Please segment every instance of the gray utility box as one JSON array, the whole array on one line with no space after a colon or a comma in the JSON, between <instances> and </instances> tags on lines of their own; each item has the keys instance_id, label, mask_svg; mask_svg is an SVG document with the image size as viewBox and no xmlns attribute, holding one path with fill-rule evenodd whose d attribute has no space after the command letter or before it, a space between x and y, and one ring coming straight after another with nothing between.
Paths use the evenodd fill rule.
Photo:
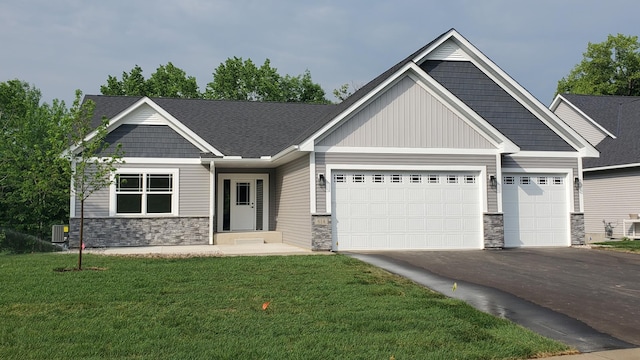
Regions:
<instances>
[{"instance_id":1,"label":"gray utility box","mask_svg":"<svg viewBox=\"0 0 640 360\"><path fill-rule=\"evenodd\" d=\"M52 228L52 237L51 239L52 243L66 243L68 239L69 233L69 226L67 225L53 225Z\"/></svg>"}]
</instances>

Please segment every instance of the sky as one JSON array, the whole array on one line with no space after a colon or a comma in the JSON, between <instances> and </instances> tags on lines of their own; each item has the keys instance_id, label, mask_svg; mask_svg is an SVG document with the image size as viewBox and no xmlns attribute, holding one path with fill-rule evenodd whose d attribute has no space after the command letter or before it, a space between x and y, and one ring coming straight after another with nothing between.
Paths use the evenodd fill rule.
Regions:
<instances>
[{"instance_id":1,"label":"sky","mask_svg":"<svg viewBox=\"0 0 640 360\"><path fill-rule=\"evenodd\" d=\"M364 0L315 1L183 0L176 1L126 0L91 1L87 0L0 0L0 82L17 79L27 82L41 90L44 101L63 100L70 106L77 88L88 94L99 94L109 75L119 77L139 64L146 79L160 66L170 62L196 78L201 91L213 80L213 70L230 57L242 57L260 65L268 58L281 75L299 75L309 69L313 81L321 85L330 99L334 100L332 91L345 83L360 87L443 33L454 28L545 105L551 103L558 81L580 62L589 42L596 43L606 40L608 34L640 35L640 0L492 0L386 1Z\"/></svg>"}]
</instances>

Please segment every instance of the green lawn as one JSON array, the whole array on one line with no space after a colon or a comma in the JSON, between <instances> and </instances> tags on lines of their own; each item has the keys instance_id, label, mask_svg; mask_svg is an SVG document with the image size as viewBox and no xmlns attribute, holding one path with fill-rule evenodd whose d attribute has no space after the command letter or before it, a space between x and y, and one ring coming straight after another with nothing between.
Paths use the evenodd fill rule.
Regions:
<instances>
[{"instance_id":1,"label":"green lawn","mask_svg":"<svg viewBox=\"0 0 640 360\"><path fill-rule=\"evenodd\" d=\"M640 240L627 240L625 241L610 241L594 243L594 245L598 245L602 246L602 248L620 251L632 252L636 252L640 253Z\"/></svg>"},{"instance_id":2,"label":"green lawn","mask_svg":"<svg viewBox=\"0 0 640 360\"><path fill-rule=\"evenodd\" d=\"M118 257L85 255L84 267L102 268L98 270L57 272L53 269L74 266L78 256L58 254L33 254L29 255L0 255L0 359L272 359L515 359L568 351L566 346L539 336L512 323L477 311L460 301L450 299L403 279L345 256L234 257L224 258L211 257L177 259ZM263 302L271 304L262 311Z\"/></svg>"}]
</instances>

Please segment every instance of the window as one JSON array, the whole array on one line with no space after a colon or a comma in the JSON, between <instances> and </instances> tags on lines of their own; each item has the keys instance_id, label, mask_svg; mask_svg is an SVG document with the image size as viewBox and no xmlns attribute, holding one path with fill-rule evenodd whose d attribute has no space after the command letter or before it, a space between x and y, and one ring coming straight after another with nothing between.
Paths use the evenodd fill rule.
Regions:
<instances>
[{"instance_id":1,"label":"window","mask_svg":"<svg viewBox=\"0 0 640 360\"><path fill-rule=\"evenodd\" d=\"M410 182L413 183L420 183L422 182L422 178L421 175L416 174L414 175L410 175Z\"/></svg>"},{"instance_id":2,"label":"window","mask_svg":"<svg viewBox=\"0 0 640 360\"><path fill-rule=\"evenodd\" d=\"M365 181L365 176L360 174L356 174L352 176L352 179L354 183L364 183Z\"/></svg>"},{"instance_id":3,"label":"window","mask_svg":"<svg viewBox=\"0 0 640 360\"><path fill-rule=\"evenodd\" d=\"M520 184L525 185L527 185L531 184L531 178L527 176L521 176L520 179Z\"/></svg>"},{"instance_id":4,"label":"window","mask_svg":"<svg viewBox=\"0 0 640 360\"><path fill-rule=\"evenodd\" d=\"M175 171L150 172L140 171L125 170L116 175L114 190L112 199L114 203L110 212L112 215L119 214L173 214L176 194L174 192L176 175Z\"/></svg>"},{"instance_id":5,"label":"window","mask_svg":"<svg viewBox=\"0 0 640 360\"><path fill-rule=\"evenodd\" d=\"M396 174L392 175L391 176L391 182L394 183L402 183L402 175Z\"/></svg>"},{"instance_id":6,"label":"window","mask_svg":"<svg viewBox=\"0 0 640 360\"><path fill-rule=\"evenodd\" d=\"M472 175L467 175L463 177L465 178L464 179L465 183L470 184L475 184L476 182L476 177Z\"/></svg>"},{"instance_id":7,"label":"window","mask_svg":"<svg viewBox=\"0 0 640 360\"><path fill-rule=\"evenodd\" d=\"M346 179L344 174L335 174L334 177L335 182L342 183L346 182Z\"/></svg>"},{"instance_id":8,"label":"window","mask_svg":"<svg viewBox=\"0 0 640 360\"><path fill-rule=\"evenodd\" d=\"M447 175L447 183L452 184L458 183L458 177L455 175Z\"/></svg>"},{"instance_id":9,"label":"window","mask_svg":"<svg viewBox=\"0 0 640 360\"><path fill-rule=\"evenodd\" d=\"M547 178L545 177L538 177L538 184L541 185L546 185L547 183Z\"/></svg>"},{"instance_id":10,"label":"window","mask_svg":"<svg viewBox=\"0 0 640 360\"><path fill-rule=\"evenodd\" d=\"M435 184L439 183L439 177L438 175L430 174L432 175L428 175L428 183Z\"/></svg>"},{"instance_id":11,"label":"window","mask_svg":"<svg viewBox=\"0 0 640 360\"><path fill-rule=\"evenodd\" d=\"M515 180L513 176L505 176L503 179L504 184L507 185L511 185L515 183Z\"/></svg>"},{"instance_id":12,"label":"window","mask_svg":"<svg viewBox=\"0 0 640 360\"><path fill-rule=\"evenodd\" d=\"M384 183L384 175L378 174L372 176L372 179L374 183Z\"/></svg>"},{"instance_id":13,"label":"window","mask_svg":"<svg viewBox=\"0 0 640 360\"><path fill-rule=\"evenodd\" d=\"M251 205L250 200L250 183L246 182L239 182L237 183L236 184L236 205Z\"/></svg>"},{"instance_id":14,"label":"window","mask_svg":"<svg viewBox=\"0 0 640 360\"><path fill-rule=\"evenodd\" d=\"M562 185L563 183L563 178L561 177L554 177L553 180L553 184L556 185Z\"/></svg>"}]
</instances>

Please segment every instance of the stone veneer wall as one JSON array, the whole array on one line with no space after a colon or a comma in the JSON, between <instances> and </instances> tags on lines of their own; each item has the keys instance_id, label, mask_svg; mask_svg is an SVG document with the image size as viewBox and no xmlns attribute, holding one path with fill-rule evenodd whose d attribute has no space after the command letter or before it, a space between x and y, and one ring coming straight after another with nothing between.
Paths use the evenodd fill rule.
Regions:
<instances>
[{"instance_id":1,"label":"stone veneer wall","mask_svg":"<svg viewBox=\"0 0 640 360\"><path fill-rule=\"evenodd\" d=\"M504 218L502 213L484 213L483 216L484 238L484 245L485 249L500 249L504 247Z\"/></svg>"},{"instance_id":2,"label":"stone veneer wall","mask_svg":"<svg viewBox=\"0 0 640 360\"><path fill-rule=\"evenodd\" d=\"M570 215L571 223L571 245L585 245L585 230L584 217L584 213L573 213Z\"/></svg>"},{"instance_id":3,"label":"stone veneer wall","mask_svg":"<svg viewBox=\"0 0 640 360\"><path fill-rule=\"evenodd\" d=\"M330 251L332 248L332 237L331 214L322 214L320 215L312 215L312 251Z\"/></svg>"},{"instance_id":4,"label":"stone veneer wall","mask_svg":"<svg viewBox=\"0 0 640 360\"><path fill-rule=\"evenodd\" d=\"M134 246L163 245L196 245L209 244L209 217L181 217L135 218L110 217L106 218L84 218L84 242L86 247L111 247ZM80 218L70 218L70 247L79 247L79 234Z\"/></svg>"}]
</instances>

